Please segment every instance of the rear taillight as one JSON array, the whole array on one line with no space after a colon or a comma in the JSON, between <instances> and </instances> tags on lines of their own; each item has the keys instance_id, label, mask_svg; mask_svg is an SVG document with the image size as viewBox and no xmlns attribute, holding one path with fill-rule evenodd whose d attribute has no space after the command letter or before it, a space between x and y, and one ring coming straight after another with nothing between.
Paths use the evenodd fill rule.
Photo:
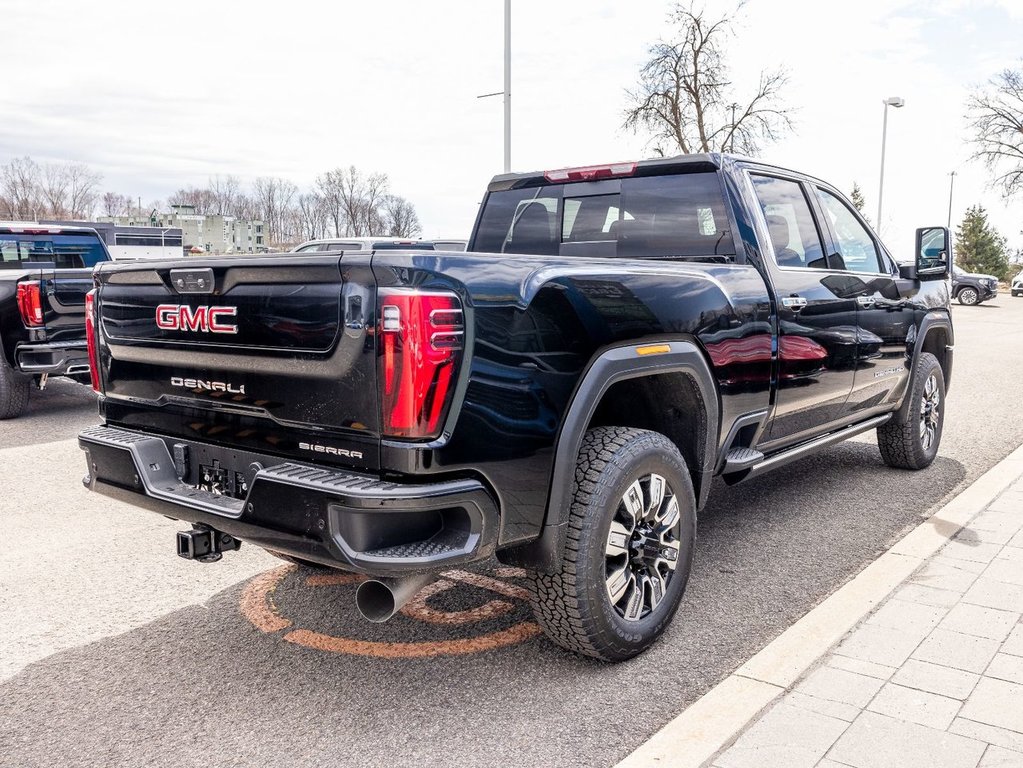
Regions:
<instances>
[{"instance_id":1,"label":"rear taillight","mask_svg":"<svg viewBox=\"0 0 1023 768\"><path fill-rule=\"evenodd\" d=\"M43 325L43 314L40 283L36 282L18 283L17 290L17 301L22 320L27 327L38 327Z\"/></svg>"},{"instance_id":2,"label":"rear taillight","mask_svg":"<svg viewBox=\"0 0 1023 768\"><path fill-rule=\"evenodd\" d=\"M456 294L392 289L380 292L380 348L382 391L383 432L390 436L410 438L428 438L437 436L453 387L462 353L464 326L462 308Z\"/></svg>"},{"instance_id":3,"label":"rear taillight","mask_svg":"<svg viewBox=\"0 0 1023 768\"><path fill-rule=\"evenodd\" d=\"M96 289L92 289L85 296L85 317L86 335L92 388L97 392L101 392L99 376L98 355L96 327L95 303Z\"/></svg>"}]
</instances>

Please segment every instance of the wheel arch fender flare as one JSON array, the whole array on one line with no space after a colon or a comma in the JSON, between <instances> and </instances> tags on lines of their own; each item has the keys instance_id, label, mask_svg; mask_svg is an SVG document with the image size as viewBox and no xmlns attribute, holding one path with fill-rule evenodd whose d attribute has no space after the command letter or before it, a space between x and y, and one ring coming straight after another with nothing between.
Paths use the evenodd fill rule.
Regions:
<instances>
[{"instance_id":1,"label":"wheel arch fender flare","mask_svg":"<svg viewBox=\"0 0 1023 768\"><path fill-rule=\"evenodd\" d=\"M950 315L944 312L935 311L925 315L921 322L915 339L913 343L912 355L909 361L910 371L910 383L907 387L898 411L898 418L903 422L907 416L909 404L909 395L912 379L912 373L921 354L928 349L928 336L936 330L942 330L947 337L943 356L938 356L944 376L946 392L950 386L952 370L954 343L954 333Z\"/></svg>"},{"instance_id":2,"label":"wheel arch fender flare","mask_svg":"<svg viewBox=\"0 0 1023 768\"><path fill-rule=\"evenodd\" d=\"M537 539L506 554L509 562L536 568L553 567L564 545L564 528L569 518L569 503L577 458L583 439L601 401L613 385L626 380L668 373L682 373L691 380L706 408L706 422L699 448L699 478L693 478L698 490L697 509L705 502L718 457L717 445L720 427L720 406L717 389L710 364L699 345L690 339L673 339L669 341L649 341L605 348L594 357L577 385L558 434L544 524ZM638 354L637 347L664 346L665 351L647 355Z\"/></svg>"},{"instance_id":3,"label":"wheel arch fender flare","mask_svg":"<svg viewBox=\"0 0 1023 768\"><path fill-rule=\"evenodd\" d=\"M920 323L913 349L913 364L918 361L922 353L927 352L929 347L928 338L933 331L938 330L944 331L945 337L945 345L943 359L941 355L936 355L945 378L945 391L947 391L952 375L952 353L955 348L955 334L952 328L952 317L946 312L929 312Z\"/></svg>"}]
</instances>

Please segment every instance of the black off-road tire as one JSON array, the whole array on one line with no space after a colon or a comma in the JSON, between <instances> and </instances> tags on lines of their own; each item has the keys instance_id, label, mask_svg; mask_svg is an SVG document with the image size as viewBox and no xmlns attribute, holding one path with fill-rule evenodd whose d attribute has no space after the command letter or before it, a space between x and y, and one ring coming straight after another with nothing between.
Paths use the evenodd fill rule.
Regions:
<instances>
[{"instance_id":1,"label":"black off-road tire","mask_svg":"<svg viewBox=\"0 0 1023 768\"><path fill-rule=\"evenodd\" d=\"M944 375L937 358L931 353L923 352L916 362L906 395L907 407L895 414L891 420L877 428L877 440L882 458L887 465L894 468L918 470L928 467L936 457L940 444L944 415L945 386ZM929 424L933 431L928 442L925 433ZM931 420L928 415L933 412L933 407L938 408L935 417Z\"/></svg>"},{"instance_id":2,"label":"black off-road tire","mask_svg":"<svg viewBox=\"0 0 1023 768\"><path fill-rule=\"evenodd\" d=\"M31 382L31 378L13 370L8 364L1 349L0 351L0 420L14 418L22 414L28 405Z\"/></svg>"},{"instance_id":3,"label":"black off-road tire","mask_svg":"<svg viewBox=\"0 0 1023 768\"><path fill-rule=\"evenodd\" d=\"M980 303L980 297L977 289L967 286L960 289L957 295L957 299L961 305L970 306L974 306Z\"/></svg>"},{"instance_id":4,"label":"black off-road tire","mask_svg":"<svg viewBox=\"0 0 1023 768\"><path fill-rule=\"evenodd\" d=\"M528 582L534 616L549 638L566 649L604 661L622 661L636 656L656 641L670 623L679 606L691 568L696 529L696 505L689 471L676 446L661 433L626 427L598 427L586 432L576 465L565 546L558 569L552 573L531 571ZM673 532L669 537L679 548L674 570L666 580L663 596L646 614L628 621L612 604L609 589L607 550L613 521L623 508L624 496L636 481L652 481L655 474L666 480L665 503L670 508L668 491L673 493L678 505L677 541ZM640 587L640 595L650 595Z\"/></svg>"}]
</instances>

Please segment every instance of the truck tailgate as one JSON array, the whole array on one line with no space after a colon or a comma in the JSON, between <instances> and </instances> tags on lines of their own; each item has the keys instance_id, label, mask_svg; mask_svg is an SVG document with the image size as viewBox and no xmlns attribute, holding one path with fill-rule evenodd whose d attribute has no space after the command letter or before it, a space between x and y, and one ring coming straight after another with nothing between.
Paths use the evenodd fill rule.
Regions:
<instances>
[{"instance_id":1,"label":"truck tailgate","mask_svg":"<svg viewBox=\"0 0 1023 768\"><path fill-rule=\"evenodd\" d=\"M171 435L363 467L376 465L379 423L374 337L370 331L374 315L375 287L367 256L352 254L344 258L319 256L198 260L174 263L118 265L99 270L98 312L101 328L101 366L106 400L103 407L109 421Z\"/></svg>"},{"instance_id":2,"label":"truck tailgate","mask_svg":"<svg viewBox=\"0 0 1023 768\"><path fill-rule=\"evenodd\" d=\"M43 295L47 297L44 303L44 323L46 327L48 340L56 342L84 340L84 315L85 295L93 286L92 268L84 268L44 272L41 277Z\"/></svg>"}]
</instances>

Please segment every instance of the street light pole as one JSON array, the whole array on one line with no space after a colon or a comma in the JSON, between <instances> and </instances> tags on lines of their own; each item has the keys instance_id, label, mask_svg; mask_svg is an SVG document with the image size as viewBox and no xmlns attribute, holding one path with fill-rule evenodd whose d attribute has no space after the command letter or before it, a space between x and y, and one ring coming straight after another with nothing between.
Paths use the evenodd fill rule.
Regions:
<instances>
[{"instance_id":1,"label":"street light pole","mask_svg":"<svg viewBox=\"0 0 1023 768\"><path fill-rule=\"evenodd\" d=\"M949 203L948 210L948 217L947 228L951 230L951 216L952 208L953 192L954 178L956 174L956 170L949 173L950 177Z\"/></svg>"},{"instance_id":2,"label":"street light pole","mask_svg":"<svg viewBox=\"0 0 1023 768\"><path fill-rule=\"evenodd\" d=\"M511 170L511 0L505 0L504 7L504 133L504 172L508 174Z\"/></svg>"},{"instance_id":3,"label":"street light pole","mask_svg":"<svg viewBox=\"0 0 1023 768\"><path fill-rule=\"evenodd\" d=\"M508 174L511 170L511 0L504 1L504 87L503 91L480 95L476 98L487 98L502 95L504 103L504 172Z\"/></svg>"},{"instance_id":4,"label":"street light pole","mask_svg":"<svg viewBox=\"0 0 1023 768\"><path fill-rule=\"evenodd\" d=\"M889 106L900 108L904 106L905 100L901 97L895 96L887 98L883 101L884 107L883 130L882 135L881 158L878 207L877 226L877 231L880 232L882 224L882 212L883 190L885 158L887 122L887 114Z\"/></svg>"}]
</instances>

